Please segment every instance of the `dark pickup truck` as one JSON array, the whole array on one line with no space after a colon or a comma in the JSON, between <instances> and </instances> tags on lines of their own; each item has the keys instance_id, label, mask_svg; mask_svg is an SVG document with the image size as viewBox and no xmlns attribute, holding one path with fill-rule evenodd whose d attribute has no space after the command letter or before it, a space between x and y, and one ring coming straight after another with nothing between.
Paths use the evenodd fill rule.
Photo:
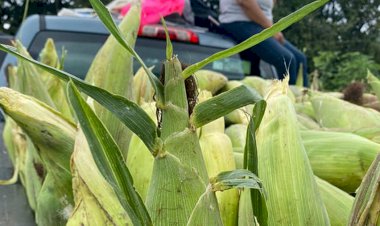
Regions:
<instances>
[{"instance_id":1,"label":"dark pickup truck","mask_svg":"<svg viewBox=\"0 0 380 226\"><path fill-rule=\"evenodd\" d=\"M39 53L43 47L47 38L52 38L55 42L59 55L62 48L67 49L67 55L65 61L64 69L69 72L81 78L84 78L93 58L108 36L109 33L99 19L93 18L33 15L26 19L19 29L16 38L19 39L28 50L33 58L37 59ZM221 34L211 32L206 28L173 23L168 22L168 25L173 43L174 51L182 62L186 64L191 64L199 61L217 52L235 45L233 41L227 37ZM165 46L164 31L162 25L147 25L140 29L135 48L137 52L148 66L156 66L153 72L157 73L161 69L160 65L165 57ZM246 75L250 75L250 62L240 59L239 54L225 59L214 62L205 68L223 73L230 79L240 80ZM7 65L17 63L16 58L8 54L1 64L1 54L0 57L0 86L6 86L6 71ZM275 72L273 68L263 62L260 66L262 77L271 77L275 76ZM9 36L4 38L9 44ZM135 71L139 66L136 62ZM0 43L4 43L1 39Z\"/></svg>"}]
</instances>

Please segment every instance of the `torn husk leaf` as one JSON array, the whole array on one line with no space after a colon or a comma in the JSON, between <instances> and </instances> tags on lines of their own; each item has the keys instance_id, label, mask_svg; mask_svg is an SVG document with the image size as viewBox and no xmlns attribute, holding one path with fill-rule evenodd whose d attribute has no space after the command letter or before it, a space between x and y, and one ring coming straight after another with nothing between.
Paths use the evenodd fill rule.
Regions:
<instances>
[{"instance_id":1,"label":"torn husk leaf","mask_svg":"<svg viewBox=\"0 0 380 226\"><path fill-rule=\"evenodd\" d=\"M369 169L362 182L356 195L350 218L348 225L351 226L376 226L380 225L380 155L379 153Z\"/></svg>"}]
</instances>

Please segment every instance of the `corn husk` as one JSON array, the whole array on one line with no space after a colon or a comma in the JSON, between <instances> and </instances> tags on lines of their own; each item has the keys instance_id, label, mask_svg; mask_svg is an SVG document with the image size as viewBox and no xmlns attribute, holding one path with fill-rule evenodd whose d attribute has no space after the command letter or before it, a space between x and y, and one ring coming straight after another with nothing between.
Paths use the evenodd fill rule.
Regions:
<instances>
[{"instance_id":1,"label":"corn husk","mask_svg":"<svg viewBox=\"0 0 380 226\"><path fill-rule=\"evenodd\" d=\"M297 119L300 126L300 128L306 129L304 130L311 129L316 130L321 129L321 126L315 121L311 118L305 115L301 114L297 114Z\"/></svg>"},{"instance_id":2,"label":"corn husk","mask_svg":"<svg viewBox=\"0 0 380 226\"><path fill-rule=\"evenodd\" d=\"M244 84L240 81L234 80L229 80L226 84L220 91L221 92L225 92L229 90L233 89L239 86L243 85Z\"/></svg>"},{"instance_id":3,"label":"corn husk","mask_svg":"<svg viewBox=\"0 0 380 226\"><path fill-rule=\"evenodd\" d=\"M263 96L267 93L271 82L260 77L256 76L246 76L242 81L242 83L256 90L259 94Z\"/></svg>"},{"instance_id":4,"label":"corn husk","mask_svg":"<svg viewBox=\"0 0 380 226\"><path fill-rule=\"evenodd\" d=\"M67 98L66 91L66 86L65 82L43 70L40 69L39 72L41 75L41 77L48 90L48 92L58 111L62 113L65 117L71 120L74 120ZM49 66L60 69L63 67L60 64L58 54L53 40L49 38L45 43L45 45L41 52L39 56L41 62Z\"/></svg>"},{"instance_id":5,"label":"corn husk","mask_svg":"<svg viewBox=\"0 0 380 226\"><path fill-rule=\"evenodd\" d=\"M75 208L70 216L67 225L130 225L131 223L127 214L118 199L112 188L104 178L97 167L90 150L84 134L80 131L76 138L74 151L72 159L73 185L75 204Z\"/></svg>"},{"instance_id":6,"label":"corn husk","mask_svg":"<svg viewBox=\"0 0 380 226\"><path fill-rule=\"evenodd\" d=\"M249 113L251 108L253 108L249 106L245 106L243 107L235 110L224 116L226 125L239 124L243 124L247 125L249 121Z\"/></svg>"},{"instance_id":7,"label":"corn husk","mask_svg":"<svg viewBox=\"0 0 380 226\"><path fill-rule=\"evenodd\" d=\"M378 154L376 158L371 165L362 182L360 186L356 195L353 207L349 219L349 223L346 225L353 226L357 226L361 225L368 226L380 226L380 163L380 154Z\"/></svg>"},{"instance_id":8,"label":"corn husk","mask_svg":"<svg viewBox=\"0 0 380 226\"><path fill-rule=\"evenodd\" d=\"M267 97L267 108L257 133L257 142L260 179L263 181L263 185L267 195L268 225L329 225L329 221L328 216L317 187L301 138L297 125L296 113L291 101L285 93L288 91L286 78L283 82L275 82Z\"/></svg>"},{"instance_id":9,"label":"corn husk","mask_svg":"<svg viewBox=\"0 0 380 226\"><path fill-rule=\"evenodd\" d=\"M41 188L42 183L45 177L45 170L43 166L42 162L38 155L32 142L22 130L16 123L16 122L7 116L3 132L3 136L4 144L6 148L14 167L14 174L11 179L4 181L0 181L0 185L13 184L17 182L17 178L19 177L21 182L25 188L28 201L29 205L32 210L36 210L37 201L37 197Z\"/></svg>"},{"instance_id":10,"label":"corn husk","mask_svg":"<svg viewBox=\"0 0 380 226\"><path fill-rule=\"evenodd\" d=\"M216 176L223 171L231 171L236 169L233 151L232 144L229 138L224 132L224 121L222 117L210 123L205 125L201 129L199 140L209 179ZM237 188L225 191L216 193L219 208L222 219L223 225L229 226L236 225L237 221L238 210L239 194ZM199 101L202 102L212 97L211 94L204 91L199 94Z\"/></svg>"},{"instance_id":11,"label":"corn husk","mask_svg":"<svg viewBox=\"0 0 380 226\"><path fill-rule=\"evenodd\" d=\"M246 140L246 137L247 125L243 124L235 124L226 128L225 133L230 139L231 140L234 151L235 152L244 153L244 148Z\"/></svg>"},{"instance_id":12,"label":"corn husk","mask_svg":"<svg viewBox=\"0 0 380 226\"><path fill-rule=\"evenodd\" d=\"M339 129L346 131L354 132L354 131L366 128L376 127L380 127L380 112L375 111L375 110L362 107L328 95L318 94L314 94L311 98L312 105L317 119L318 123L324 127L328 128Z\"/></svg>"},{"instance_id":13,"label":"corn husk","mask_svg":"<svg viewBox=\"0 0 380 226\"><path fill-rule=\"evenodd\" d=\"M129 148L127 160L127 166L129 170L134 181L134 185L137 191L141 195L142 201L146 199L149 186L151 181L154 159L153 155L151 153L140 138L133 133ZM149 115L157 124L156 111L155 102L146 103L141 106Z\"/></svg>"},{"instance_id":14,"label":"corn husk","mask_svg":"<svg viewBox=\"0 0 380 226\"><path fill-rule=\"evenodd\" d=\"M0 89L0 106L4 109L5 113L15 121L29 137L33 143L43 163L43 167L49 175L49 179L45 179L37 199L37 206L36 210L37 222L39 217L44 216L49 219L55 219L57 212L62 212L64 209L53 209L56 208L65 208L73 203L72 197L70 167L70 159L73 149L74 139L76 132L75 126L68 121L59 113L49 107L45 104L33 98L29 97L4 87ZM55 203L50 207L50 202ZM50 214L54 214L54 216L47 216ZM54 192L50 190L54 187ZM39 206L44 206L44 208L39 208ZM64 202L63 204L56 204Z\"/></svg>"},{"instance_id":15,"label":"corn husk","mask_svg":"<svg viewBox=\"0 0 380 226\"><path fill-rule=\"evenodd\" d=\"M168 225L174 222L177 225L186 225L192 213L200 198L205 192L207 188L208 180L207 172L203 158L196 130L190 127L189 123L188 106L184 80L181 76L181 65L176 57L165 62L165 105L162 109L162 121L161 138L163 142L162 147L155 156L152 177L146 201L146 205L154 225ZM220 215L212 211L213 215L205 210L204 216L212 216L217 219L209 219L210 221L215 222L219 221Z\"/></svg>"},{"instance_id":16,"label":"corn husk","mask_svg":"<svg viewBox=\"0 0 380 226\"><path fill-rule=\"evenodd\" d=\"M133 60L132 55L123 48L111 34L96 56L91 65L87 74L86 81L110 92L127 98L131 100L133 99L132 87L133 75ZM115 140L122 152L125 159L127 158L127 152L132 134L127 127L123 124L110 112L99 104L95 103L95 112L105 125ZM123 19L119 25L120 32L130 46L133 48L136 40L137 32L139 26L140 8L136 6L132 6L127 15Z\"/></svg>"},{"instance_id":17,"label":"corn husk","mask_svg":"<svg viewBox=\"0 0 380 226\"><path fill-rule=\"evenodd\" d=\"M61 225L66 225L67 220L68 216L72 209L72 206L68 197L62 196L59 190L56 189L56 180L52 174L48 173L45 179L39 194L37 198L36 219L37 225L45 226L54 225L60 226Z\"/></svg>"},{"instance_id":18,"label":"corn husk","mask_svg":"<svg viewBox=\"0 0 380 226\"><path fill-rule=\"evenodd\" d=\"M48 92L47 88L42 79L37 69L34 65L30 63L25 61L19 60L18 64L17 73L17 78L14 79L14 86L13 88L22 93L28 95L32 96L38 99L51 107L56 109L56 107ZM31 57L25 48L21 43L22 42L16 41L16 47L21 54L28 57Z\"/></svg>"},{"instance_id":19,"label":"corn husk","mask_svg":"<svg viewBox=\"0 0 380 226\"><path fill-rule=\"evenodd\" d=\"M215 94L222 88L226 85L228 80L227 77L220 73L208 70L199 70L194 74L197 85L200 90L206 90L212 93L213 94Z\"/></svg>"},{"instance_id":20,"label":"corn husk","mask_svg":"<svg viewBox=\"0 0 380 226\"><path fill-rule=\"evenodd\" d=\"M144 103L149 103L153 101L154 94L154 90L153 87L150 82L148 76L143 68L140 68L136 73L134 77L133 78L133 96L134 100L137 104L141 105Z\"/></svg>"},{"instance_id":21,"label":"corn husk","mask_svg":"<svg viewBox=\"0 0 380 226\"><path fill-rule=\"evenodd\" d=\"M306 101L302 102L299 102L294 104L295 109L298 114L302 114L305 115L314 120L316 120L316 116L312 105L310 101Z\"/></svg>"},{"instance_id":22,"label":"corn husk","mask_svg":"<svg viewBox=\"0 0 380 226\"><path fill-rule=\"evenodd\" d=\"M334 186L323 180L315 177L324 203L330 220L331 226L346 226L348 222L349 216L354 202L354 198L347 193Z\"/></svg>"},{"instance_id":23,"label":"corn husk","mask_svg":"<svg viewBox=\"0 0 380 226\"><path fill-rule=\"evenodd\" d=\"M380 151L380 145L360 136L350 133L319 131L302 131L301 133L303 142L315 175L348 192L355 192L372 162Z\"/></svg>"}]
</instances>

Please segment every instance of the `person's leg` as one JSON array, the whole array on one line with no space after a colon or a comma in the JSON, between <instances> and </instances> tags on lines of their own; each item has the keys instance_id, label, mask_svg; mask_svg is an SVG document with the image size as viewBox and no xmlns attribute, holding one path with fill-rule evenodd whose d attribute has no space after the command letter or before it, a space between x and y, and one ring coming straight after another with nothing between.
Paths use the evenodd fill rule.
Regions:
<instances>
[{"instance_id":1,"label":"person's leg","mask_svg":"<svg viewBox=\"0 0 380 226\"><path fill-rule=\"evenodd\" d=\"M304 53L301 52L301 51L288 41L285 41L285 42L284 46L293 53L296 59L297 63L296 67L297 73L298 74L299 69L301 64L302 64L302 68L303 84L304 87L308 87L309 85L309 80L307 72L307 59Z\"/></svg>"},{"instance_id":2,"label":"person's leg","mask_svg":"<svg viewBox=\"0 0 380 226\"><path fill-rule=\"evenodd\" d=\"M258 56L263 60L271 64L276 68L279 78L282 79L289 71L290 79L289 84L295 84L296 80L297 71L296 69L295 58L293 54L276 40L273 38L269 38L247 50ZM252 22L233 22L235 23L223 24L222 23L222 27L231 35L233 39L239 43L245 40L253 35L259 33L264 29L262 27Z\"/></svg>"},{"instance_id":3,"label":"person's leg","mask_svg":"<svg viewBox=\"0 0 380 226\"><path fill-rule=\"evenodd\" d=\"M242 60L247 61L250 63L250 73L246 75L252 75L261 76L260 67L260 58L255 54L251 51L244 51L240 53L240 56Z\"/></svg>"}]
</instances>

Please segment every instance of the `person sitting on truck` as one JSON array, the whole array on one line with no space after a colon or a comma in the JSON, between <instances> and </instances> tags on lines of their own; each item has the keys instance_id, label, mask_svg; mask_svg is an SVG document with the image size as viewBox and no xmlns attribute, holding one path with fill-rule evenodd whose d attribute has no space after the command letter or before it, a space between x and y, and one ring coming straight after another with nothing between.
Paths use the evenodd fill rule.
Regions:
<instances>
[{"instance_id":1,"label":"person sitting on truck","mask_svg":"<svg viewBox=\"0 0 380 226\"><path fill-rule=\"evenodd\" d=\"M221 22L221 26L236 42L240 43L252 36L273 25L273 16L272 11L275 0L220 0L220 10L219 21ZM297 79L297 74L302 64L303 86L308 87L307 66L306 56L286 39L282 33L278 31L273 37L269 38L247 50L252 56L256 56L274 66L280 79L281 79L289 72L290 78L289 84L295 84Z\"/></svg>"}]
</instances>

